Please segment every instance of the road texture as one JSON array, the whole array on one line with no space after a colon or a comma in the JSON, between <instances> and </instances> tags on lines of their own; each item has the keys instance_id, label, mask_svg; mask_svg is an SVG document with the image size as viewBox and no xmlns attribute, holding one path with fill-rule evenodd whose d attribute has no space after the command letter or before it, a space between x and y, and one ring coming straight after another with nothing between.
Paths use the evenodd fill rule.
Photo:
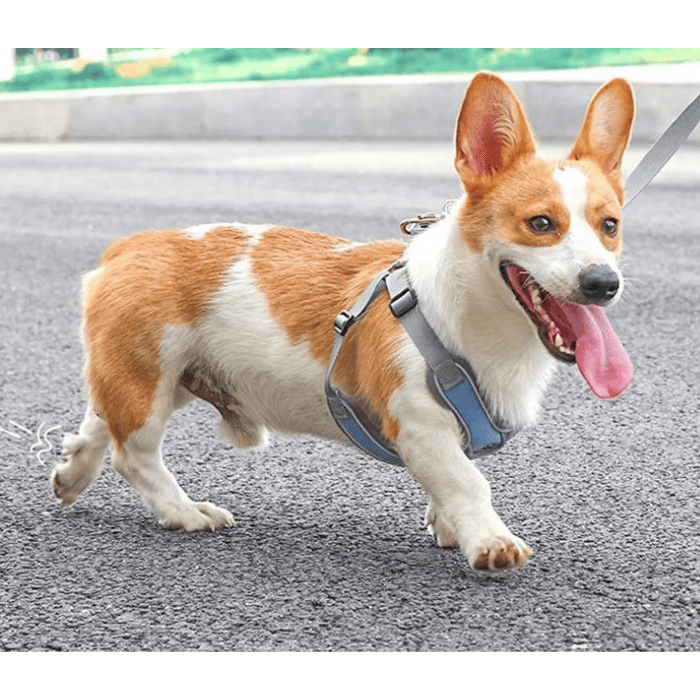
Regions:
<instances>
[{"instance_id":1,"label":"road texture","mask_svg":"<svg viewBox=\"0 0 700 700\"><path fill-rule=\"evenodd\" d=\"M193 499L210 500L234 512L236 526L216 533L178 534L162 529L132 489L109 466L70 510L56 504L47 481L63 432L77 430L83 411L77 294L81 272L92 268L109 241L137 230L221 221L285 223L362 240L398 236L397 222L406 216L436 208L459 191L450 144L408 143L146 143L0 145L0 528L0 650L540 650L700 650L700 542L698 429L700 252L698 152L687 148L666 174L628 209L626 228L627 292L609 315L636 368L635 382L621 399L609 403L595 399L575 369L562 368L549 391L538 426L518 436L501 453L478 463L491 483L498 512L536 551L527 568L500 576L471 573L461 553L439 549L421 526L427 497L404 469L375 462L355 450L308 437L275 437L268 451L243 455L216 438L214 410L203 404L191 405L172 419L164 448L166 462Z\"/></svg>"}]
</instances>

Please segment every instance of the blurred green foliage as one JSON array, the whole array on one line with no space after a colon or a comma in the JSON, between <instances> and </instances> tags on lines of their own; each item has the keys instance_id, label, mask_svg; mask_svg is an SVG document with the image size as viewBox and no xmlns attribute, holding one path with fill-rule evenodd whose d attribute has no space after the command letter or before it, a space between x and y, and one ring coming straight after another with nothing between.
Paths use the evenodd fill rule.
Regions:
<instances>
[{"instance_id":1,"label":"blurred green foliage","mask_svg":"<svg viewBox=\"0 0 700 700\"><path fill-rule=\"evenodd\" d=\"M39 64L27 72L19 72L12 81L0 83L0 91L23 91L28 90L186 83L342 77L371 75L470 72L481 70L499 71L570 68L588 66L634 64L700 60L700 49L568 48L382 48L358 49L354 48L318 49L271 48L209 48L184 50L173 56L170 65L156 65L146 74L130 78L120 76L115 68L120 65L119 54L110 48L111 61L107 63L90 63L77 72L64 62Z\"/></svg>"}]
</instances>

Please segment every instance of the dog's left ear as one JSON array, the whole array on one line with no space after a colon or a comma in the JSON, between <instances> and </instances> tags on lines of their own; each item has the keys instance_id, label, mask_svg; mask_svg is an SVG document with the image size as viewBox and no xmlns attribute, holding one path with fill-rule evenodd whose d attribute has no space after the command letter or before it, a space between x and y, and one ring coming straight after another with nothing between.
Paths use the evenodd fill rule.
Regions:
<instances>
[{"instance_id":1,"label":"dog's left ear","mask_svg":"<svg viewBox=\"0 0 700 700\"><path fill-rule=\"evenodd\" d=\"M616 184L622 185L621 161L628 144L635 112L634 97L631 86L626 80L619 78L606 84L598 91L589 104L582 128L568 158L573 160L590 159L595 161Z\"/></svg>"}]
</instances>

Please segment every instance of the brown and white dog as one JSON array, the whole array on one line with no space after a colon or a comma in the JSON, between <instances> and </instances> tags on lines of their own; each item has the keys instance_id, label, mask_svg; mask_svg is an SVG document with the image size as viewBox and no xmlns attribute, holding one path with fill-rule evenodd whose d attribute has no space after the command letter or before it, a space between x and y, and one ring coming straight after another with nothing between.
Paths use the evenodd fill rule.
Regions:
<instances>
[{"instance_id":1,"label":"brown and white dog","mask_svg":"<svg viewBox=\"0 0 700 700\"><path fill-rule=\"evenodd\" d=\"M178 530L212 530L234 524L230 512L207 502L192 502L163 463L160 443L172 412L198 397L220 410L222 435L242 450L266 444L268 430L345 440L328 411L324 393L324 377L335 335L332 323L340 310L350 308L376 273L402 258L425 316L447 348L471 362L488 403L506 424L519 429L535 422L541 396L558 362L575 362L597 397L610 398L622 393L633 377L630 363L601 308L619 299L624 284L619 265L623 193L621 160L629 139L634 110L632 90L624 80L612 80L594 96L570 155L558 163L537 158L532 133L517 97L503 81L490 74L478 74L468 88L457 124L455 165L466 193L445 218L406 244L398 239L358 244L323 234L276 226L213 224L181 230L146 231L110 244L97 269L85 275L82 289L85 372L90 401L78 435L65 436L63 462L55 467L50 481L61 504L71 505L99 473L107 446L113 442L113 466L155 510L162 525ZM333 382L374 413L383 435L431 497L425 522L441 547L461 546L475 570L503 570L524 565L532 550L509 530L492 507L489 484L463 451L456 417L437 402L427 386L425 362L387 305L384 293L346 337Z\"/></svg>"}]
</instances>

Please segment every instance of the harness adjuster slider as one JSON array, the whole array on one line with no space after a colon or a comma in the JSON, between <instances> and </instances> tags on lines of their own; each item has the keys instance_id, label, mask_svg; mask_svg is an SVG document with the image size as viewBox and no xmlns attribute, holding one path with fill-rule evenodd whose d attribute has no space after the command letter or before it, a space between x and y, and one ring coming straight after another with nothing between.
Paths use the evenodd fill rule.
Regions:
<instances>
[{"instance_id":1,"label":"harness adjuster slider","mask_svg":"<svg viewBox=\"0 0 700 700\"><path fill-rule=\"evenodd\" d=\"M344 336L349 328L356 320L348 311L342 310L337 316L334 322L334 329L337 334L341 336Z\"/></svg>"},{"instance_id":2,"label":"harness adjuster slider","mask_svg":"<svg viewBox=\"0 0 700 700\"><path fill-rule=\"evenodd\" d=\"M399 318L416 306L417 302L417 298L412 288L410 287L405 287L390 299L389 305L393 315L398 318Z\"/></svg>"}]
</instances>

